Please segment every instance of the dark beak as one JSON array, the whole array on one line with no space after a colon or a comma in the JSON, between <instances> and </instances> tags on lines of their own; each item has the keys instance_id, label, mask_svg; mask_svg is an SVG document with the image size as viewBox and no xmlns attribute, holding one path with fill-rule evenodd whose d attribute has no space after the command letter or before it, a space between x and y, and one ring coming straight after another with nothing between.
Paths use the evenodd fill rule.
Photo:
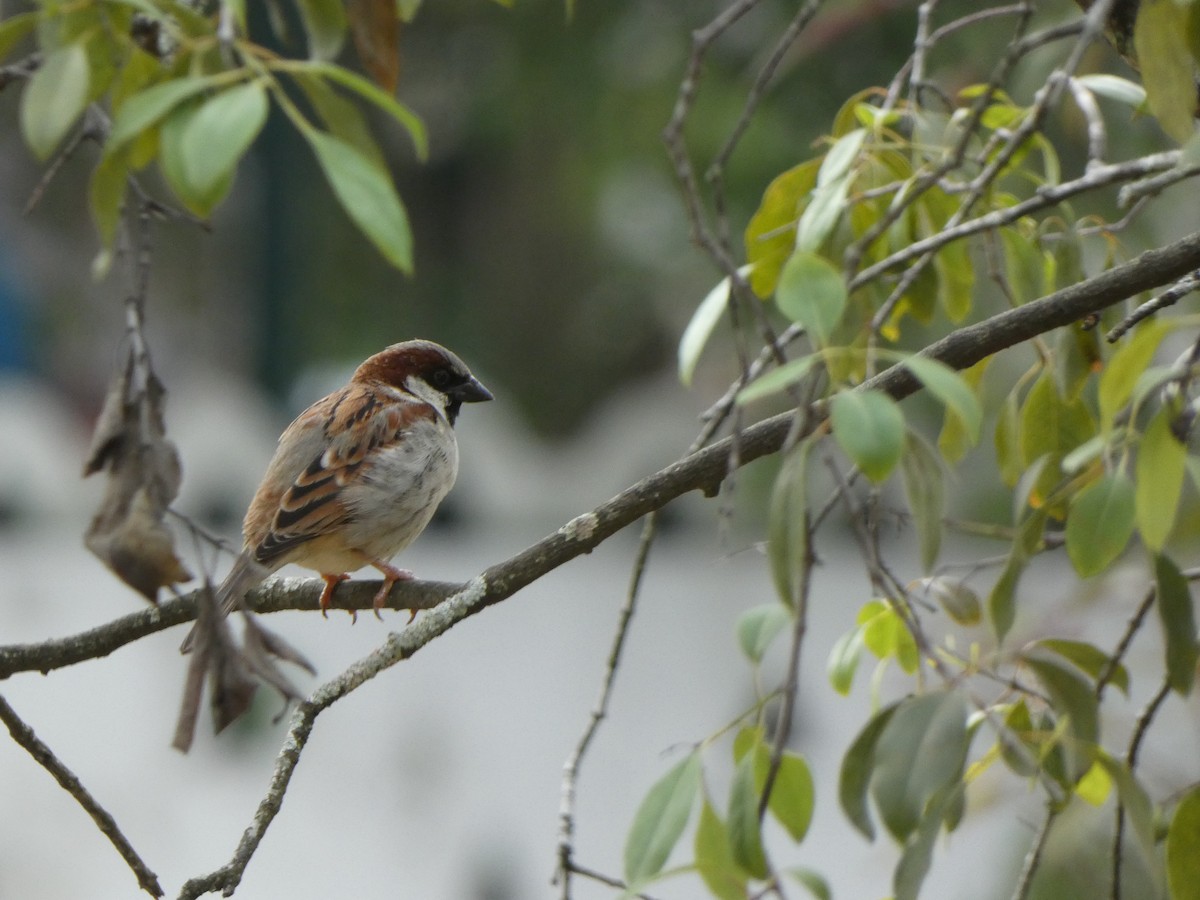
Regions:
<instances>
[{"instance_id":1,"label":"dark beak","mask_svg":"<svg viewBox=\"0 0 1200 900\"><path fill-rule=\"evenodd\" d=\"M468 381L451 389L448 393L452 400L469 403L493 400L493 394L474 377L470 377Z\"/></svg>"}]
</instances>

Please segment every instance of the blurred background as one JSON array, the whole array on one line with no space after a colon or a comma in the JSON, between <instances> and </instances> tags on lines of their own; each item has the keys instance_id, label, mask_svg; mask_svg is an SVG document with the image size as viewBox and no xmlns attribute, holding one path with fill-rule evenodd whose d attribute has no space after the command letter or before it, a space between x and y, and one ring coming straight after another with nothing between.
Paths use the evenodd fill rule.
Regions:
<instances>
[{"instance_id":1,"label":"blurred background","mask_svg":"<svg viewBox=\"0 0 1200 900\"><path fill-rule=\"evenodd\" d=\"M460 581L509 556L684 452L699 427L698 416L735 376L734 357L719 337L689 391L673 375L678 334L719 273L688 242L688 225L661 142L695 30L724 7L721 2L577 1L570 23L560 2L521 0L512 11L481 0L427 3L403 36L400 96L429 126L430 161L417 164L406 136L378 121L416 236L416 275L408 280L389 268L343 215L305 147L275 114L208 230L172 221L156 225L147 327L155 366L167 387L168 431L181 448L185 479L177 508L232 539L281 428L304 406L342 382L362 358L395 341L421 335L453 347L496 394L496 402L466 409L460 422L461 478L433 528L399 560L422 577ZM575 745L597 693L637 539L630 532L463 625L321 716L282 811L249 869L237 897L511 900L551 896L562 763ZM122 301L129 283L121 263L99 284L88 273L98 243L87 214L86 181L97 150L85 145L27 215L22 210L42 176L16 131L19 84L0 91L0 566L0 643L17 643L77 632L137 608L141 602L81 547L102 485L77 479L92 420L124 346ZM733 502L687 498L669 508L610 713L581 775L576 859L617 876L625 830L646 790L687 747L742 712L755 695L732 629L743 610L771 600L757 507L772 474L769 461L742 474ZM261 797L284 729L277 699L263 690L253 716L216 739L205 728L188 758L168 748L184 671L175 632L140 641L105 660L3 684L4 695L110 810L172 895L183 879L223 865ZM803 159L849 95L889 80L911 48L915 1L833 2L786 57L778 84L749 128L727 176L731 223L742 228L773 175ZM898 854L886 838L868 845L843 820L835 801L836 768L870 699L864 672L849 701L835 696L824 677L824 652L870 595L850 545L824 547L793 746L808 756L817 778L817 823L801 848L783 848L777 861L821 870L840 897L878 896ZM0 898L134 897L133 877L83 814L20 749L0 740ZM1003 796L985 778L973 800L983 807L936 857L928 897L982 897L1016 870L1040 812L1036 797ZM765 0L711 51L688 137L700 169L728 135L767 52L795 12L795 2ZM289 615L271 622L331 676L371 650L404 621ZM980 81L1005 35L983 28L935 63L945 84ZM1082 604L1123 617L1120 592L1078 591L1050 565L1025 579L1046 594L1045 616ZM1114 159L1158 137L1145 120L1112 136ZM696 897L698 886L686 880L654 888L655 897ZM1083 134L1063 143L1067 171L1082 160ZM613 890L578 881L576 897L613 897ZM1177 717L1182 739L1196 743L1195 715ZM1025 75L1031 93L1044 77L1034 65ZM784 660L770 657L765 678L777 678ZM974 6L946 2L946 18Z\"/></svg>"}]
</instances>

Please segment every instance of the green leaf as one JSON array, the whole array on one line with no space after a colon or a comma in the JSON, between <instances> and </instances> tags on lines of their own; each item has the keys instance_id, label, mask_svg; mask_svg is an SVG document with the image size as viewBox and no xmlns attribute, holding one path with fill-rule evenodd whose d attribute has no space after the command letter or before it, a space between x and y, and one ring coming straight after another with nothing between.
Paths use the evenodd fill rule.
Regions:
<instances>
[{"instance_id":1,"label":"green leaf","mask_svg":"<svg viewBox=\"0 0 1200 900\"><path fill-rule=\"evenodd\" d=\"M765 733L762 726L747 726L740 729L735 736L732 746L733 759L735 763L739 762L752 752L756 752L760 746L765 746Z\"/></svg>"},{"instance_id":2,"label":"green leaf","mask_svg":"<svg viewBox=\"0 0 1200 900\"><path fill-rule=\"evenodd\" d=\"M830 682L835 691L844 696L850 692L860 658L863 645L863 635L861 627L857 627L842 635L832 647L827 665L827 671Z\"/></svg>"},{"instance_id":3,"label":"green leaf","mask_svg":"<svg viewBox=\"0 0 1200 900\"><path fill-rule=\"evenodd\" d=\"M1043 456L1050 455L1058 459L1091 438L1095 431L1090 414L1082 400L1064 402L1057 390L1052 373L1046 371L1037 380L1027 395L1021 414L1021 429L1020 444L1023 463L1027 468ZM1046 475L1056 477L1051 470Z\"/></svg>"},{"instance_id":4,"label":"green leaf","mask_svg":"<svg viewBox=\"0 0 1200 900\"><path fill-rule=\"evenodd\" d=\"M64 46L48 54L29 81L21 97L20 113L21 129L27 144L39 160L47 160L76 122L87 104L90 70L87 52L82 41Z\"/></svg>"},{"instance_id":5,"label":"green leaf","mask_svg":"<svg viewBox=\"0 0 1200 900\"><path fill-rule=\"evenodd\" d=\"M955 464L963 458L970 447L977 443L979 438L978 433L973 436L969 434L967 427L960 416L947 409L942 427L937 440L937 446L942 455L943 460L949 465ZM963 371L960 375L973 393L977 393L984 374L993 357L988 357Z\"/></svg>"},{"instance_id":6,"label":"green leaf","mask_svg":"<svg viewBox=\"0 0 1200 900\"><path fill-rule=\"evenodd\" d=\"M915 672L919 662L919 655L914 638L894 605L883 601L876 600L865 605L858 615L865 646L881 660L895 658L903 671L909 674Z\"/></svg>"},{"instance_id":7,"label":"green leaf","mask_svg":"<svg viewBox=\"0 0 1200 900\"><path fill-rule=\"evenodd\" d=\"M1087 758L1098 737L1098 702L1093 688L1074 668L1061 664L1056 660L1034 651L1023 655L1025 664L1034 672L1049 697L1051 706L1059 717L1067 716L1069 730L1075 741L1064 745L1067 768L1066 779L1072 784L1085 773L1090 763Z\"/></svg>"},{"instance_id":8,"label":"green leaf","mask_svg":"<svg viewBox=\"0 0 1200 900\"><path fill-rule=\"evenodd\" d=\"M860 128L852 131L839 138L826 154L818 173L816 183L808 203L798 222L796 244L798 251L817 251L832 231L845 207L852 177L852 167L864 143L867 134L866 130Z\"/></svg>"},{"instance_id":9,"label":"green leaf","mask_svg":"<svg viewBox=\"0 0 1200 900\"><path fill-rule=\"evenodd\" d=\"M1096 73L1076 77L1074 80L1093 93L1125 104L1134 109L1140 108L1146 101L1146 89L1141 85L1120 77L1108 74Z\"/></svg>"},{"instance_id":10,"label":"green leaf","mask_svg":"<svg viewBox=\"0 0 1200 900\"><path fill-rule=\"evenodd\" d=\"M958 240L945 245L934 257L934 267L937 277L937 292L938 300L951 322L957 324L962 322L970 311L972 304L972 295L975 279L975 269L971 262L968 243L964 240Z\"/></svg>"},{"instance_id":11,"label":"green leaf","mask_svg":"<svg viewBox=\"0 0 1200 900\"><path fill-rule=\"evenodd\" d=\"M1139 378L1150 363L1162 340L1173 327L1159 318L1140 325L1131 338L1120 347L1109 360L1100 377L1098 387L1102 429L1107 433L1112 429L1116 416L1130 399Z\"/></svg>"},{"instance_id":12,"label":"green leaf","mask_svg":"<svg viewBox=\"0 0 1200 900\"><path fill-rule=\"evenodd\" d=\"M315 152L319 163L342 206L353 221L392 265L406 273L411 273L413 266L411 232L406 212L387 172L377 167L350 144L328 133L306 128L301 131Z\"/></svg>"},{"instance_id":13,"label":"green leaf","mask_svg":"<svg viewBox=\"0 0 1200 900\"><path fill-rule=\"evenodd\" d=\"M744 237L747 262L755 267L750 277L751 287L760 298L768 298L775 290L781 268L795 248L795 228L799 214L801 199L807 195L815 185L821 160L813 159L792 168L775 177L766 189L759 207L748 224Z\"/></svg>"},{"instance_id":14,"label":"green leaf","mask_svg":"<svg viewBox=\"0 0 1200 900\"><path fill-rule=\"evenodd\" d=\"M1009 708L1004 717L1004 727L1000 732L998 741L1002 760L1018 775L1026 779L1036 773L1034 762L1039 756L1039 749L1035 741L1036 736L1032 720L1024 699L1020 699Z\"/></svg>"},{"instance_id":15,"label":"green leaf","mask_svg":"<svg viewBox=\"0 0 1200 900\"><path fill-rule=\"evenodd\" d=\"M1136 839L1135 843L1147 872L1156 886L1161 887L1163 865L1156 842L1154 806L1144 788L1131 772L1125 763L1098 749L1095 753L1095 760L1104 767L1115 785ZM1157 890L1150 896L1159 896Z\"/></svg>"},{"instance_id":16,"label":"green leaf","mask_svg":"<svg viewBox=\"0 0 1200 900\"><path fill-rule=\"evenodd\" d=\"M357 73L331 63L321 62L306 62L292 65L295 70L323 77L354 92L386 113L406 129L411 137L418 159L425 160L428 155L428 144L425 126L416 114L390 94Z\"/></svg>"},{"instance_id":17,"label":"green leaf","mask_svg":"<svg viewBox=\"0 0 1200 900\"><path fill-rule=\"evenodd\" d=\"M814 343L819 346L826 346L834 329L841 320L847 301L846 287L841 272L824 258L813 252L797 249L783 266L776 289L776 302L781 312L806 329Z\"/></svg>"},{"instance_id":18,"label":"green leaf","mask_svg":"<svg viewBox=\"0 0 1200 900\"><path fill-rule=\"evenodd\" d=\"M1094 682L1098 680L1101 673L1110 665L1111 657L1092 644L1080 641L1061 639L1043 639L1034 642L1034 646L1056 654L1063 657L1090 676ZM1129 673L1123 664L1117 663L1108 681L1128 696L1129 684Z\"/></svg>"},{"instance_id":19,"label":"green leaf","mask_svg":"<svg viewBox=\"0 0 1200 900\"><path fill-rule=\"evenodd\" d=\"M1171 411L1164 407L1156 414L1147 427L1139 446L1136 465L1136 519L1143 541L1154 551L1161 551L1172 531L1182 490L1187 458L1186 448L1174 435L1171 428Z\"/></svg>"},{"instance_id":20,"label":"green leaf","mask_svg":"<svg viewBox=\"0 0 1200 900\"><path fill-rule=\"evenodd\" d=\"M811 824L815 801L815 789L811 772L804 757L784 750L768 802L768 809L797 843L803 841ZM764 781L770 753L766 745L761 745L760 763Z\"/></svg>"},{"instance_id":21,"label":"green leaf","mask_svg":"<svg viewBox=\"0 0 1200 900\"><path fill-rule=\"evenodd\" d=\"M905 451L901 460L901 468L905 492L916 527L920 547L921 561L924 570L929 571L937 560L942 536L942 517L944 510L944 489L942 469L937 455L918 434L909 430L905 442Z\"/></svg>"},{"instance_id":22,"label":"green leaf","mask_svg":"<svg viewBox=\"0 0 1200 900\"><path fill-rule=\"evenodd\" d=\"M1179 802L1172 817L1166 839L1166 870L1170 897L1174 900L1200 900L1200 785L1188 791Z\"/></svg>"},{"instance_id":23,"label":"green leaf","mask_svg":"<svg viewBox=\"0 0 1200 900\"><path fill-rule=\"evenodd\" d=\"M1026 565L1026 560L1016 554L1010 554L1008 562L989 594L987 603L988 617L998 642L1002 642L1014 623L1016 613L1015 594L1017 585Z\"/></svg>"},{"instance_id":24,"label":"green leaf","mask_svg":"<svg viewBox=\"0 0 1200 900\"><path fill-rule=\"evenodd\" d=\"M900 460L904 449L905 423L903 415L895 401L889 396L878 390L847 390L839 393L832 399L830 418L834 436L840 447L868 478L877 483L884 481Z\"/></svg>"},{"instance_id":25,"label":"green leaf","mask_svg":"<svg viewBox=\"0 0 1200 900\"><path fill-rule=\"evenodd\" d=\"M635 815L626 843L624 855L624 871L626 880L633 885L658 875L685 828L701 783L701 761L698 753L693 752L670 770L650 789Z\"/></svg>"},{"instance_id":26,"label":"green leaf","mask_svg":"<svg viewBox=\"0 0 1200 900\"><path fill-rule=\"evenodd\" d=\"M185 132L182 161L187 178L200 200L201 215L206 215L223 196L222 186L228 185L236 165L263 127L268 113L268 102L263 83L256 81L231 87L205 100L191 119Z\"/></svg>"},{"instance_id":27,"label":"green leaf","mask_svg":"<svg viewBox=\"0 0 1200 900\"><path fill-rule=\"evenodd\" d=\"M806 439L794 447L785 457L773 488L768 515L767 552L773 580L781 601L790 608L795 608L799 602L809 564L809 530L807 500L807 478L808 456L812 441Z\"/></svg>"},{"instance_id":28,"label":"green leaf","mask_svg":"<svg viewBox=\"0 0 1200 900\"><path fill-rule=\"evenodd\" d=\"M123 156L103 157L93 170L89 185L89 203L93 219L99 233L102 246L106 248L112 247L116 234L128 176L128 166Z\"/></svg>"},{"instance_id":29,"label":"green leaf","mask_svg":"<svg viewBox=\"0 0 1200 900\"><path fill-rule=\"evenodd\" d=\"M1090 577L1106 570L1125 549L1133 532L1135 520L1135 489L1129 478L1121 473L1105 475L1079 493L1070 504L1065 533L1067 554L1080 577Z\"/></svg>"},{"instance_id":30,"label":"green leaf","mask_svg":"<svg viewBox=\"0 0 1200 900\"><path fill-rule=\"evenodd\" d=\"M1167 675L1171 688L1183 696L1190 695L1196 676L1197 656L1196 624L1189 584L1173 561L1163 554L1155 556L1155 573L1158 610L1164 633Z\"/></svg>"},{"instance_id":31,"label":"green leaf","mask_svg":"<svg viewBox=\"0 0 1200 900\"><path fill-rule=\"evenodd\" d=\"M1149 106L1165 132L1179 143L1184 143L1192 136L1194 129L1193 115L1196 103L1196 90L1193 78L1194 63L1187 45L1187 11L1178 4L1164 0L1140 3L1134 29L1134 45Z\"/></svg>"},{"instance_id":32,"label":"green leaf","mask_svg":"<svg viewBox=\"0 0 1200 900\"><path fill-rule=\"evenodd\" d=\"M930 800L946 787L961 779L969 741L966 726L967 711L963 697L956 692L938 692L918 696L902 701L880 735L875 751L875 774L871 784L871 792L884 823L898 840L906 841L925 816Z\"/></svg>"},{"instance_id":33,"label":"green leaf","mask_svg":"<svg viewBox=\"0 0 1200 900\"><path fill-rule=\"evenodd\" d=\"M764 880L768 875L769 870L762 844L758 810L759 794L756 786L755 771L755 754L751 753L742 758L736 768L730 792L728 823L728 834L734 860L753 877Z\"/></svg>"},{"instance_id":34,"label":"green leaf","mask_svg":"<svg viewBox=\"0 0 1200 900\"><path fill-rule=\"evenodd\" d=\"M792 616L788 609L778 603L768 603L749 609L739 617L736 628L737 637L742 651L751 662L759 664L768 648L779 633L791 622Z\"/></svg>"},{"instance_id":35,"label":"green leaf","mask_svg":"<svg viewBox=\"0 0 1200 900\"><path fill-rule=\"evenodd\" d=\"M816 352L810 355L789 361L756 379L738 393L736 403L744 405L781 392L788 387L802 380L817 363L821 361L821 355Z\"/></svg>"},{"instance_id":36,"label":"green leaf","mask_svg":"<svg viewBox=\"0 0 1200 900\"><path fill-rule=\"evenodd\" d=\"M935 397L962 420L973 443L978 440L982 422L982 407L975 392L958 372L941 362L929 357L914 355L904 358L903 363L926 388Z\"/></svg>"},{"instance_id":37,"label":"green leaf","mask_svg":"<svg viewBox=\"0 0 1200 900\"><path fill-rule=\"evenodd\" d=\"M33 30L38 20L38 13L31 11L10 16L0 23L0 60L7 56L12 49L16 45Z\"/></svg>"},{"instance_id":38,"label":"green leaf","mask_svg":"<svg viewBox=\"0 0 1200 900\"><path fill-rule=\"evenodd\" d=\"M784 874L792 878L804 887L815 900L831 900L832 894L828 884L820 874L810 869L804 868L792 868L784 871Z\"/></svg>"},{"instance_id":39,"label":"green leaf","mask_svg":"<svg viewBox=\"0 0 1200 900\"><path fill-rule=\"evenodd\" d=\"M1011 488L1016 485L1024 469L1020 454L1020 413L1018 385L1007 396L1001 407L994 433L994 444L1000 475L1005 485Z\"/></svg>"},{"instance_id":40,"label":"green leaf","mask_svg":"<svg viewBox=\"0 0 1200 900\"><path fill-rule=\"evenodd\" d=\"M330 60L337 56L344 42L347 24L346 14L341 0L296 0L308 39L310 55L315 60Z\"/></svg>"},{"instance_id":41,"label":"green leaf","mask_svg":"<svg viewBox=\"0 0 1200 900\"><path fill-rule=\"evenodd\" d=\"M728 275L720 281L702 300L682 334L678 349L678 369L680 382L686 387L691 385L693 375L700 356L713 331L724 315L728 307L731 284ZM743 277L749 276L752 266L743 266L738 270Z\"/></svg>"},{"instance_id":42,"label":"green leaf","mask_svg":"<svg viewBox=\"0 0 1200 900\"><path fill-rule=\"evenodd\" d=\"M894 900L917 900L921 887L930 867L935 841L943 821L945 808L950 804L951 798L962 798L964 791L963 783L958 782L948 785L930 800L928 809L910 840L907 841L894 873L893 884Z\"/></svg>"},{"instance_id":43,"label":"green leaf","mask_svg":"<svg viewBox=\"0 0 1200 900\"><path fill-rule=\"evenodd\" d=\"M293 79L304 92L316 113L328 131L355 147L366 157L382 168L386 168L386 161L378 143L372 133L366 118L357 104L344 97L329 84L323 75L307 71L292 71Z\"/></svg>"},{"instance_id":44,"label":"green leaf","mask_svg":"<svg viewBox=\"0 0 1200 900\"><path fill-rule=\"evenodd\" d=\"M112 156L144 131L157 123L177 106L212 86L229 79L222 76L197 76L176 79L158 84L130 96L122 105L115 117L109 136L105 143L105 156Z\"/></svg>"},{"instance_id":45,"label":"green leaf","mask_svg":"<svg viewBox=\"0 0 1200 900\"><path fill-rule=\"evenodd\" d=\"M982 610L979 598L976 592L957 579L944 576L934 576L919 579L914 586L927 597L936 601L951 617L956 623L966 626L975 626L982 620Z\"/></svg>"},{"instance_id":46,"label":"green leaf","mask_svg":"<svg viewBox=\"0 0 1200 900\"><path fill-rule=\"evenodd\" d=\"M696 868L709 891L719 900L746 900L748 875L739 867L734 859L726 827L713 808L706 794L703 798L694 844Z\"/></svg>"},{"instance_id":47,"label":"green leaf","mask_svg":"<svg viewBox=\"0 0 1200 900\"><path fill-rule=\"evenodd\" d=\"M839 802L846 816L859 832L871 841L875 838L875 832L868 804L869 787L876 770L876 748L882 733L899 707L899 703L883 707L857 735L843 758L839 773Z\"/></svg>"}]
</instances>

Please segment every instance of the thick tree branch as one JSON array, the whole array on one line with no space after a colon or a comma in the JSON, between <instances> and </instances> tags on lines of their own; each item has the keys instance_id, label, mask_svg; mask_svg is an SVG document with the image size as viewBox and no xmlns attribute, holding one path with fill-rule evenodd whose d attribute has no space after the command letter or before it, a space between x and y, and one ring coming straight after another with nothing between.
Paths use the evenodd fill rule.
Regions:
<instances>
[{"instance_id":1,"label":"thick tree branch","mask_svg":"<svg viewBox=\"0 0 1200 900\"><path fill-rule=\"evenodd\" d=\"M453 622L503 600L564 563L591 550L618 531L678 497L698 489L712 496L729 473L728 461L734 439L726 438L687 456L625 490L591 512L583 514L515 556L485 570L475 581L470 603ZM1200 267L1200 231L1161 248L1149 250L1129 262L1043 298L957 330L921 351L960 370L990 355L1179 278ZM194 618L194 598L190 594L138 612L74 636L32 644L0 647L0 679L22 671L48 671L108 654L134 640ZM276 579L251 592L247 600L255 611L315 610L321 586L318 580ZM751 425L737 436L739 466L780 450L795 420L790 411ZM430 609L468 586L431 582L407 582L394 586L388 605L394 609ZM898 399L914 393L920 385L905 366L894 366L863 384L862 388L883 390ZM354 581L341 584L332 599L338 608L368 610L378 582ZM820 415L810 418L809 430L823 421Z\"/></svg>"}]
</instances>

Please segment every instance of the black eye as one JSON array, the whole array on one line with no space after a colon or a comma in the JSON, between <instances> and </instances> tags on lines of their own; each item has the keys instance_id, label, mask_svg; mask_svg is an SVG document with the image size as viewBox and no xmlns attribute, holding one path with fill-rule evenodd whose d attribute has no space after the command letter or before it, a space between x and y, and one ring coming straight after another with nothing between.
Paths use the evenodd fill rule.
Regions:
<instances>
[{"instance_id":1,"label":"black eye","mask_svg":"<svg viewBox=\"0 0 1200 900\"><path fill-rule=\"evenodd\" d=\"M452 375L448 369L438 369L432 374L431 379L433 386L444 389L450 385L452 381Z\"/></svg>"}]
</instances>

